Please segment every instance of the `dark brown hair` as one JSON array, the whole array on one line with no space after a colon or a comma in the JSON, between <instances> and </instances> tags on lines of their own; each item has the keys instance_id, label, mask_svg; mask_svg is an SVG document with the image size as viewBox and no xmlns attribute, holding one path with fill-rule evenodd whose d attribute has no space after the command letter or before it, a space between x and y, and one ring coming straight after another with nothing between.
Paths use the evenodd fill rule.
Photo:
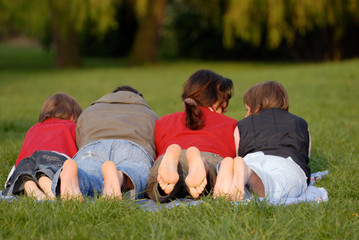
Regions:
<instances>
[{"instance_id":1,"label":"dark brown hair","mask_svg":"<svg viewBox=\"0 0 359 240\"><path fill-rule=\"evenodd\" d=\"M289 107L289 100L287 92L283 85L281 83L274 81L266 81L268 82L263 82L255 85L246 91L243 98L244 103L248 105L251 111L250 114L258 114L267 108L278 108L283 110L288 111Z\"/></svg>"},{"instance_id":2,"label":"dark brown hair","mask_svg":"<svg viewBox=\"0 0 359 240\"><path fill-rule=\"evenodd\" d=\"M143 97L142 93L135 89L129 86L125 85L121 86L120 86L115 89L112 93L114 93L120 91L129 91L139 95L139 96Z\"/></svg>"},{"instance_id":3,"label":"dark brown hair","mask_svg":"<svg viewBox=\"0 0 359 240\"><path fill-rule=\"evenodd\" d=\"M71 96L65 93L57 93L47 98L44 103L40 112L38 121L41 122L51 118L70 119L71 119L72 116L75 123L82 112L82 109L78 102Z\"/></svg>"},{"instance_id":4,"label":"dark brown hair","mask_svg":"<svg viewBox=\"0 0 359 240\"><path fill-rule=\"evenodd\" d=\"M186 113L185 125L189 128L193 130L198 130L203 128L205 119L202 116L202 112L199 106L206 107L210 107L217 102L219 103L218 108L222 108L223 113L227 107L232 94L233 83L231 79L225 78L222 76L209 70L199 70L190 76L190 78L185 82L182 97ZM184 101L188 98L192 99L196 102L191 104L191 101Z\"/></svg>"}]
</instances>

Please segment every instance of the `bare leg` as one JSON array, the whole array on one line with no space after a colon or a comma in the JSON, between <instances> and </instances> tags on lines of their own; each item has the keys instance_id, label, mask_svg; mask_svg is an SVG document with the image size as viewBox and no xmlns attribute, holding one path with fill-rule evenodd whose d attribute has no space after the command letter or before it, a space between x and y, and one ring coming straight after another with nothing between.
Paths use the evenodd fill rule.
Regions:
<instances>
[{"instance_id":1,"label":"bare leg","mask_svg":"<svg viewBox=\"0 0 359 240\"><path fill-rule=\"evenodd\" d=\"M188 162L189 170L188 174L185 180L187 186L189 191L193 198L198 198L199 196L203 191L207 184L207 177L206 179L207 173L205 163L200 154L200 151L195 147L191 147L187 149L186 153L186 157Z\"/></svg>"},{"instance_id":2,"label":"bare leg","mask_svg":"<svg viewBox=\"0 0 359 240\"><path fill-rule=\"evenodd\" d=\"M27 181L26 181L24 185L25 192L27 196L33 197L38 200L46 200L46 195L40 190L35 182L31 180Z\"/></svg>"},{"instance_id":3,"label":"bare leg","mask_svg":"<svg viewBox=\"0 0 359 240\"><path fill-rule=\"evenodd\" d=\"M67 159L69 160L66 160L63 166L62 172L60 173L61 185L60 190L61 188L61 199L64 200L77 199L75 200L83 201L83 198L79 187L78 176L78 167L77 163L73 160L71 159Z\"/></svg>"},{"instance_id":4,"label":"bare leg","mask_svg":"<svg viewBox=\"0 0 359 240\"><path fill-rule=\"evenodd\" d=\"M248 169L246 164L244 162L243 158L239 157L235 157L237 158L234 158L234 163L233 167L234 171L233 172L233 182L230 192L231 190L232 200L235 201L242 201L244 197L245 191L245 185L248 181L250 173L250 171L248 174Z\"/></svg>"},{"instance_id":5,"label":"bare leg","mask_svg":"<svg viewBox=\"0 0 359 240\"><path fill-rule=\"evenodd\" d=\"M157 179L158 183L161 188L166 194L170 194L173 190L175 185L178 181L179 180L179 176L177 170L179 158L181 153L181 149L179 145L175 144L173 144L168 147L160 165L158 169L158 174Z\"/></svg>"},{"instance_id":6,"label":"bare leg","mask_svg":"<svg viewBox=\"0 0 359 240\"><path fill-rule=\"evenodd\" d=\"M242 201L244 197L244 188L247 183L251 189L256 195L260 197L264 197L265 195L264 185L256 173L253 172L252 169L247 166L244 161L241 157L236 157L234 160L234 165L233 186L233 190L231 190L232 194L232 200L237 201Z\"/></svg>"},{"instance_id":7,"label":"bare leg","mask_svg":"<svg viewBox=\"0 0 359 240\"><path fill-rule=\"evenodd\" d=\"M118 171L116 166L114 162L110 161L106 161L103 165L102 167L102 171L104 178L103 193L103 197L107 199L118 199L118 200L122 199L121 187L124 181L124 175L122 171Z\"/></svg>"},{"instance_id":8,"label":"bare leg","mask_svg":"<svg viewBox=\"0 0 359 240\"><path fill-rule=\"evenodd\" d=\"M230 198L230 194L231 194L230 190L233 183L233 165L234 163L232 158L231 157L227 157L222 160L214 188L213 194L214 198L219 197L221 197Z\"/></svg>"},{"instance_id":9,"label":"bare leg","mask_svg":"<svg viewBox=\"0 0 359 240\"><path fill-rule=\"evenodd\" d=\"M45 194L48 199L55 200L56 198L54 194L52 193L51 188L52 180L46 176L41 176L38 181L40 187Z\"/></svg>"},{"instance_id":10,"label":"bare leg","mask_svg":"<svg viewBox=\"0 0 359 240\"><path fill-rule=\"evenodd\" d=\"M257 174L253 171L252 172L252 173L248 183L247 183L249 186L252 192L259 197L265 197L265 189L262 181Z\"/></svg>"}]
</instances>

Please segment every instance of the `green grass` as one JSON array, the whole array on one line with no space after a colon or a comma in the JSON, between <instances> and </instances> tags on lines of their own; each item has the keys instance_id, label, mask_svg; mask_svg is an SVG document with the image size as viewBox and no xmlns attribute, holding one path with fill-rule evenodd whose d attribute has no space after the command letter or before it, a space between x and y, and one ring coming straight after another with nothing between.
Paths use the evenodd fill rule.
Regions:
<instances>
[{"instance_id":1,"label":"green grass","mask_svg":"<svg viewBox=\"0 0 359 240\"><path fill-rule=\"evenodd\" d=\"M301 116L308 121L312 138L312 147L311 166L313 171L329 170L329 176L316 185L324 188L329 192L329 202L317 204L308 203L289 206L272 206L254 201L244 205L236 205L220 200L213 200L206 196L201 205L168 209L164 209L158 212L145 211L132 201L106 202L96 200L84 203L43 202L39 203L27 198L21 198L14 202L0 201L0 239L120 239L255 239L359 239L359 107L359 59L340 62L303 64L211 62L183 62L161 63L156 65L127 68L122 61L106 59L102 60L86 60L84 69L59 70L52 67L52 53L34 49L18 49L0 45L0 183L3 184L11 167L14 163L26 132L36 121L42 104L46 97L58 91L67 92L76 98L84 109L92 102L113 89L118 85L127 84L139 89L143 94L146 100L160 116L182 109L180 98L183 83L194 71L204 68L213 70L234 80L235 94L231 100L227 115L239 119L243 118L245 112L242 102L242 93L255 83L267 80L276 80L282 82L287 89L290 97L290 112Z\"/></svg>"}]
</instances>

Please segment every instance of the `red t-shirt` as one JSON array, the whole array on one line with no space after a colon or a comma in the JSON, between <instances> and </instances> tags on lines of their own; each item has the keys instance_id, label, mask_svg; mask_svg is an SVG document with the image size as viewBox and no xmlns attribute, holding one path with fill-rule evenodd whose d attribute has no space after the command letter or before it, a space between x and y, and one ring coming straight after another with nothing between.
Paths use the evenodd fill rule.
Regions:
<instances>
[{"instance_id":1,"label":"red t-shirt","mask_svg":"<svg viewBox=\"0 0 359 240\"><path fill-rule=\"evenodd\" d=\"M76 138L76 123L70 120L65 120L52 118L41 122L40 122L31 127L27 133L23 144L18 157L16 161L16 166L23 159L32 155L36 151L41 150L54 151L68 155L69 157L73 157L77 153Z\"/></svg>"},{"instance_id":2,"label":"red t-shirt","mask_svg":"<svg viewBox=\"0 0 359 240\"><path fill-rule=\"evenodd\" d=\"M211 111L207 108L201 108L205 120L205 124L203 128L199 130L191 130L185 126L185 112L178 112L164 116L158 120L157 119L155 130L155 142L157 150L157 157L158 157L165 153L168 146L172 144L178 144L183 149L187 149L192 146L198 147L199 151L216 153L222 157L235 157L236 149L235 151L234 137L233 133L236 126L237 120L221 114Z\"/></svg>"}]
</instances>

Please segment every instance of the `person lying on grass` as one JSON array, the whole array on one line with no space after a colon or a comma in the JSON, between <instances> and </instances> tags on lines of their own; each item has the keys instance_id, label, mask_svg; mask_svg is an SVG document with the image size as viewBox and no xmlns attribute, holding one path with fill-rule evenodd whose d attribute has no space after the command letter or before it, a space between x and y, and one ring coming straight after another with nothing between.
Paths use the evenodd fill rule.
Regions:
<instances>
[{"instance_id":1,"label":"person lying on grass","mask_svg":"<svg viewBox=\"0 0 359 240\"><path fill-rule=\"evenodd\" d=\"M83 196L88 197L94 197L102 195L105 199L122 199L123 191L128 191L132 198L143 198L147 181L155 154L154 134L155 122L158 118L157 114L153 111L143 98L142 94L135 89L129 86L121 86L93 103L90 107L86 108L79 118L76 133L76 137L77 145L80 149L74 158L66 161L61 169L56 174L53 181L53 191L60 195L63 200L74 199L83 200Z\"/></svg>"},{"instance_id":2,"label":"person lying on grass","mask_svg":"<svg viewBox=\"0 0 359 240\"><path fill-rule=\"evenodd\" d=\"M26 195L31 196L39 200L54 199L55 197L51 190L52 179L57 170L61 167L65 160L74 156L77 152L76 139L76 122L82 111L81 107L73 97L64 93L56 93L45 100L39 115L38 123L31 127L26 134L25 139L15 164L14 170L6 184L3 194L8 195L25 193Z\"/></svg>"},{"instance_id":3,"label":"person lying on grass","mask_svg":"<svg viewBox=\"0 0 359 240\"><path fill-rule=\"evenodd\" d=\"M215 183L216 177L216 165L225 157L230 156L235 157L235 148L233 132L236 126L236 120L223 115L228 105L233 85L232 81L208 70L199 70L190 76L190 78L185 82L182 96L184 111L173 113L162 117L156 122L155 135L155 140L158 157L151 169L151 173L147 187L147 194L153 200L161 202L165 202L175 198L179 198L190 196L194 198L198 198L202 192L209 193L212 189Z\"/></svg>"},{"instance_id":4,"label":"person lying on grass","mask_svg":"<svg viewBox=\"0 0 359 240\"><path fill-rule=\"evenodd\" d=\"M260 83L252 87L244 93L244 101L247 111L246 118L238 122L234 133L236 141L237 157L233 158L226 158L221 162L216 184L214 188L214 197L223 196L234 201L239 201L243 200L245 192L245 187L248 186L250 191L259 197L264 197L272 199L288 198L297 197L305 191L309 183L311 171L309 165L310 145L310 136L307 123L305 120L288 112L289 106L289 99L285 88L278 82L271 81Z\"/></svg>"}]
</instances>

